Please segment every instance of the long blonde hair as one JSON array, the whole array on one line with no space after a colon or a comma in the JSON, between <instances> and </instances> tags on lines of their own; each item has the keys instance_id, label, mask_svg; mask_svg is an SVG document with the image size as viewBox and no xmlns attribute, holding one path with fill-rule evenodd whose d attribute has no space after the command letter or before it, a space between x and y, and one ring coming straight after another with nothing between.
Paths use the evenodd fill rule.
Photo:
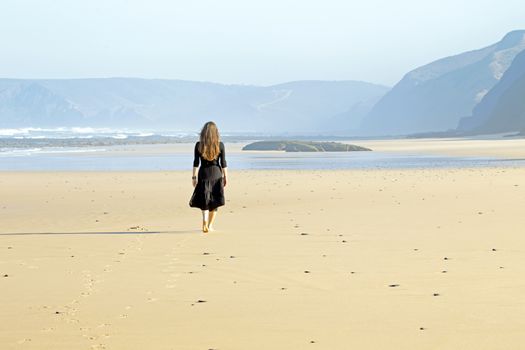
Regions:
<instances>
[{"instance_id":1,"label":"long blonde hair","mask_svg":"<svg viewBox=\"0 0 525 350\"><path fill-rule=\"evenodd\" d=\"M220 152L219 141L220 143L220 137L218 129L215 123L211 121L205 123L201 131L200 136L199 152L200 152L203 158L210 161L216 159Z\"/></svg>"}]
</instances>

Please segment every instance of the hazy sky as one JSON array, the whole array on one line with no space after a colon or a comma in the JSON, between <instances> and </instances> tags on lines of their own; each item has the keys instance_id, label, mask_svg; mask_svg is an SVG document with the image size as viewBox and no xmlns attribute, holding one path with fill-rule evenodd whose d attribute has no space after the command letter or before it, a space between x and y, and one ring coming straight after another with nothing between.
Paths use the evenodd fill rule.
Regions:
<instances>
[{"instance_id":1,"label":"hazy sky","mask_svg":"<svg viewBox=\"0 0 525 350\"><path fill-rule=\"evenodd\" d=\"M124 76L154 78L165 78L265 85L293 80L313 79L334 80L353 79L392 85L411 69L441 57L486 46L497 41L509 30L525 28L525 6L522 0L389 0L316 0L186 0L0 0L0 77L23 78L67 78Z\"/></svg>"}]
</instances>

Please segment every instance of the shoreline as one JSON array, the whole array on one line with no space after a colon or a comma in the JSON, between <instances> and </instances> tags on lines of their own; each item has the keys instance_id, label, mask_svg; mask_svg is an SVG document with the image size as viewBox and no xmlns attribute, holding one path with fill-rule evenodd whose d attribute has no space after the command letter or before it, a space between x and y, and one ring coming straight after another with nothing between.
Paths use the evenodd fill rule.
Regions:
<instances>
[{"instance_id":1,"label":"shoreline","mask_svg":"<svg viewBox=\"0 0 525 350\"><path fill-rule=\"evenodd\" d=\"M487 139L481 138L477 139L469 138L452 138L448 139L375 139L363 140L333 139L333 141L367 147L377 152L421 153L449 155L474 156L494 156L506 158L518 155L522 158L525 158L525 139L513 139L505 138ZM97 149L104 148L111 152L119 153L138 152L143 152L152 154L175 153L191 153L195 142L191 142L181 142L161 144L133 144L102 146L88 146ZM227 152L242 153L253 152L257 153L270 152L284 152L282 151L241 151L242 147L252 142L254 140L243 140L234 142L224 141L228 147ZM64 147L42 147L46 149L59 149ZM78 149L82 149L86 147L68 147L64 148ZM23 151L26 148L16 148ZM322 152L312 152L315 153L324 153ZM86 153L78 153L81 155Z\"/></svg>"}]
</instances>

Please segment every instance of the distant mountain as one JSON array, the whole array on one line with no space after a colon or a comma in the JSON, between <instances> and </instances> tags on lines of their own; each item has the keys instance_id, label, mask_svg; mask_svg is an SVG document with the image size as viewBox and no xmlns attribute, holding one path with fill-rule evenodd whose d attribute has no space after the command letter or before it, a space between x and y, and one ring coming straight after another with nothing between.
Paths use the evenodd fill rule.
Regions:
<instances>
[{"instance_id":1,"label":"distant mountain","mask_svg":"<svg viewBox=\"0 0 525 350\"><path fill-rule=\"evenodd\" d=\"M525 51L522 51L514 60L497 85L487 93L481 102L474 108L472 116L462 119L459 126L459 130L472 134L509 132L525 130Z\"/></svg>"},{"instance_id":2,"label":"distant mountain","mask_svg":"<svg viewBox=\"0 0 525 350\"><path fill-rule=\"evenodd\" d=\"M361 132L372 135L397 135L455 129L460 119L471 114L473 108L501 78L517 54L525 49L525 30L509 32L500 42L484 48L441 59L416 69L406 74L403 79L392 88L373 108L364 119Z\"/></svg>"},{"instance_id":3,"label":"distant mountain","mask_svg":"<svg viewBox=\"0 0 525 350\"><path fill-rule=\"evenodd\" d=\"M387 91L388 87L357 81L300 81L270 86L227 85L204 82L173 80L122 78L100 79L34 80L0 79L0 128L34 126L32 127L75 126L106 127L195 130L206 121L215 119L223 130L238 131L279 132L315 132L330 130L348 129L358 124L363 115L362 111L351 113L353 106L381 97ZM332 118L346 112L344 121Z\"/></svg>"}]
</instances>

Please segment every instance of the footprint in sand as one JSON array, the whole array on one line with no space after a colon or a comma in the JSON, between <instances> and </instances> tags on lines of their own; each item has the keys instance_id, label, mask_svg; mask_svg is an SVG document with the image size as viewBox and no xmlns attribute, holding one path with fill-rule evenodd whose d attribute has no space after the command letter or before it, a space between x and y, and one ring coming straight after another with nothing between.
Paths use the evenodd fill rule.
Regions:
<instances>
[{"instance_id":1,"label":"footprint in sand","mask_svg":"<svg viewBox=\"0 0 525 350\"><path fill-rule=\"evenodd\" d=\"M92 345L91 348L92 349L96 350L103 349L107 349L107 348L105 344L94 344L96 345Z\"/></svg>"}]
</instances>

